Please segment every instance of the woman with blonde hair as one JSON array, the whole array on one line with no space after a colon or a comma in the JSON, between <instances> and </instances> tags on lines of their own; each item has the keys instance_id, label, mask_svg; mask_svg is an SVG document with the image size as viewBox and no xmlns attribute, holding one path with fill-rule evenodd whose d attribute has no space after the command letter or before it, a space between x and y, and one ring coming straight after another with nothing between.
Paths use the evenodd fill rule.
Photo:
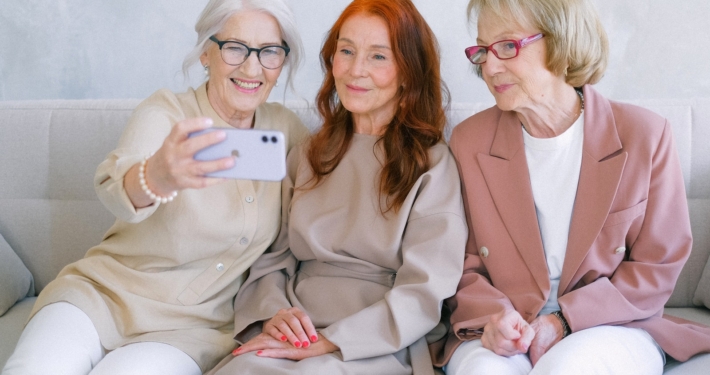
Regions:
<instances>
[{"instance_id":1,"label":"woman with blonde hair","mask_svg":"<svg viewBox=\"0 0 710 375\"><path fill-rule=\"evenodd\" d=\"M691 249L692 239L683 179L670 125L665 119L643 108L607 100L591 86L602 78L608 59L608 40L590 0L470 0L468 10L477 20L477 44L464 50L495 99L496 105L467 119L455 128L450 143L461 173L469 230L464 272L456 295L447 302L452 311L450 335L430 347L439 366L445 365L446 374L662 374L666 353L680 361L710 349L710 329L664 316L662 312Z\"/></svg>"}]
</instances>

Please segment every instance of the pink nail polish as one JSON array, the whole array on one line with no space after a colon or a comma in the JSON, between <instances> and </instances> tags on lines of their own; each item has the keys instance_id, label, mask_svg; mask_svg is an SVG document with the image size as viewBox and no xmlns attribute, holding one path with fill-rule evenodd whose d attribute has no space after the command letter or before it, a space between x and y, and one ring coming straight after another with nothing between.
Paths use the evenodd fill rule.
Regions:
<instances>
[{"instance_id":1,"label":"pink nail polish","mask_svg":"<svg viewBox=\"0 0 710 375\"><path fill-rule=\"evenodd\" d=\"M311 336L311 341L314 342L318 341L318 337L316 335L312 335L314 336Z\"/></svg>"},{"instance_id":2,"label":"pink nail polish","mask_svg":"<svg viewBox=\"0 0 710 375\"><path fill-rule=\"evenodd\" d=\"M234 355L238 354L241 349L242 348L238 348L236 349L231 353Z\"/></svg>"},{"instance_id":3,"label":"pink nail polish","mask_svg":"<svg viewBox=\"0 0 710 375\"><path fill-rule=\"evenodd\" d=\"M282 341L286 341L287 339L287 337L285 336L283 336L279 339Z\"/></svg>"},{"instance_id":4,"label":"pink nail polish","mask_svg":"<svg viewBox=\"0 0 710 375\"><path fill-rule=\"evenodd\" d=\"M258 350L256 354L258 355L262 355L263 353L263 351L259 350L259 352Z\"/></svg>"},{"instance_id":5,"label":"pink nail polish","mask_svg":"<svg viewBox=\"0 0 710 375\"><path fill-rule=\"evenodd\" d=\"M311 344L307 341L304 341L303 344L303 348L308 348L310 345Z\"/></svg>"},{"instance_id":6,"label":"pink nail polish","mask_svg":"<svg viewBox=\"0 0 710 375\"><path fill-rule=\"evenodd\" d=\"M294 345L296 348L300 348L301 346L301 342L298 341L294 343Z\"/></svg>"}]
</instances>

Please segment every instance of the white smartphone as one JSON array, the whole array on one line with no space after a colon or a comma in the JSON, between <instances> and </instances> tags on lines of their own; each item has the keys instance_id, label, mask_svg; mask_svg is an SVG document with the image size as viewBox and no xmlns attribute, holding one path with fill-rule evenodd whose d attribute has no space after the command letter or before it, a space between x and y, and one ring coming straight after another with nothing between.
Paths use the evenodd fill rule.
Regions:
<instances>
[{"instance_id":1,"label":"white smartphone","mask_svg":"<svg viewBox=\"0 0 710 375\"><path fill-rule=\"evenodd\" d=\"M194 160L207 161L231 156L235 157L236 162L233 168L207 174L211 177L272 181L281 181L286 175L286 147L284 135L281 131L249 129L210 128L205 130L191 133L188 137L192 137L218 130L225 131L227 136L224 141L205 148L197 152L194 156Z\"/></svg>"}]
</instances>

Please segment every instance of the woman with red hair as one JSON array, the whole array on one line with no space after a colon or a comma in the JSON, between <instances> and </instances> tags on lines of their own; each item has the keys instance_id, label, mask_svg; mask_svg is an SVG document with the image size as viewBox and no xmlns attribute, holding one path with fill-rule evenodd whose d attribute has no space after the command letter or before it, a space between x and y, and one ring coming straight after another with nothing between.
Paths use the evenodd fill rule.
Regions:
<instances>
[{"instance_id":1,"label":"woman with red hair","mask_svg":"<svg viewBox=\"0 0 710 375\"><path fill-rule=\"evenodd\" d=\"M284 182L283 224L279 238L251 268L250 275L235 300L235 338L241 345L218 367L217 374L370 373L417 374L434 373L424 336L438 324L443 301L454 294L461 274L467 233L456 164L442 138L445 117L442 102L446 94L440 78L438 48L434 35L410 0L355 0L345 10L330 30L320 55L326 77L316 99L325 124L302 148L296 148L288 157L288 176Z\"/></svg>"}]
</instances>

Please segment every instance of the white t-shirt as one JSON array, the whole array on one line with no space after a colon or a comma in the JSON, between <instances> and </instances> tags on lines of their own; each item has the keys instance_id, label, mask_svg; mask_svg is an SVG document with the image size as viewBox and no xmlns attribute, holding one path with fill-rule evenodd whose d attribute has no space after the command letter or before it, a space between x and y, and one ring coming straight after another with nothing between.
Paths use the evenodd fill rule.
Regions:
<instances>
[{"instance_id":1,"label":"white t-shirt","mask_svg":"<svg viewBox=\"0 0 710 375\"><path fill-rule=\"evenodd\" d=\"M573 125L562 134L552 138L536 138L523 131L524 142L527 161L538 222L546 258L551 285L550 296L539 315L547 314L560 309L557 299L559 283L567 247L570 224L573 211L581 167L583 141L584 135L584 116L580 115Z\"/></svg>"}]
</instances>

